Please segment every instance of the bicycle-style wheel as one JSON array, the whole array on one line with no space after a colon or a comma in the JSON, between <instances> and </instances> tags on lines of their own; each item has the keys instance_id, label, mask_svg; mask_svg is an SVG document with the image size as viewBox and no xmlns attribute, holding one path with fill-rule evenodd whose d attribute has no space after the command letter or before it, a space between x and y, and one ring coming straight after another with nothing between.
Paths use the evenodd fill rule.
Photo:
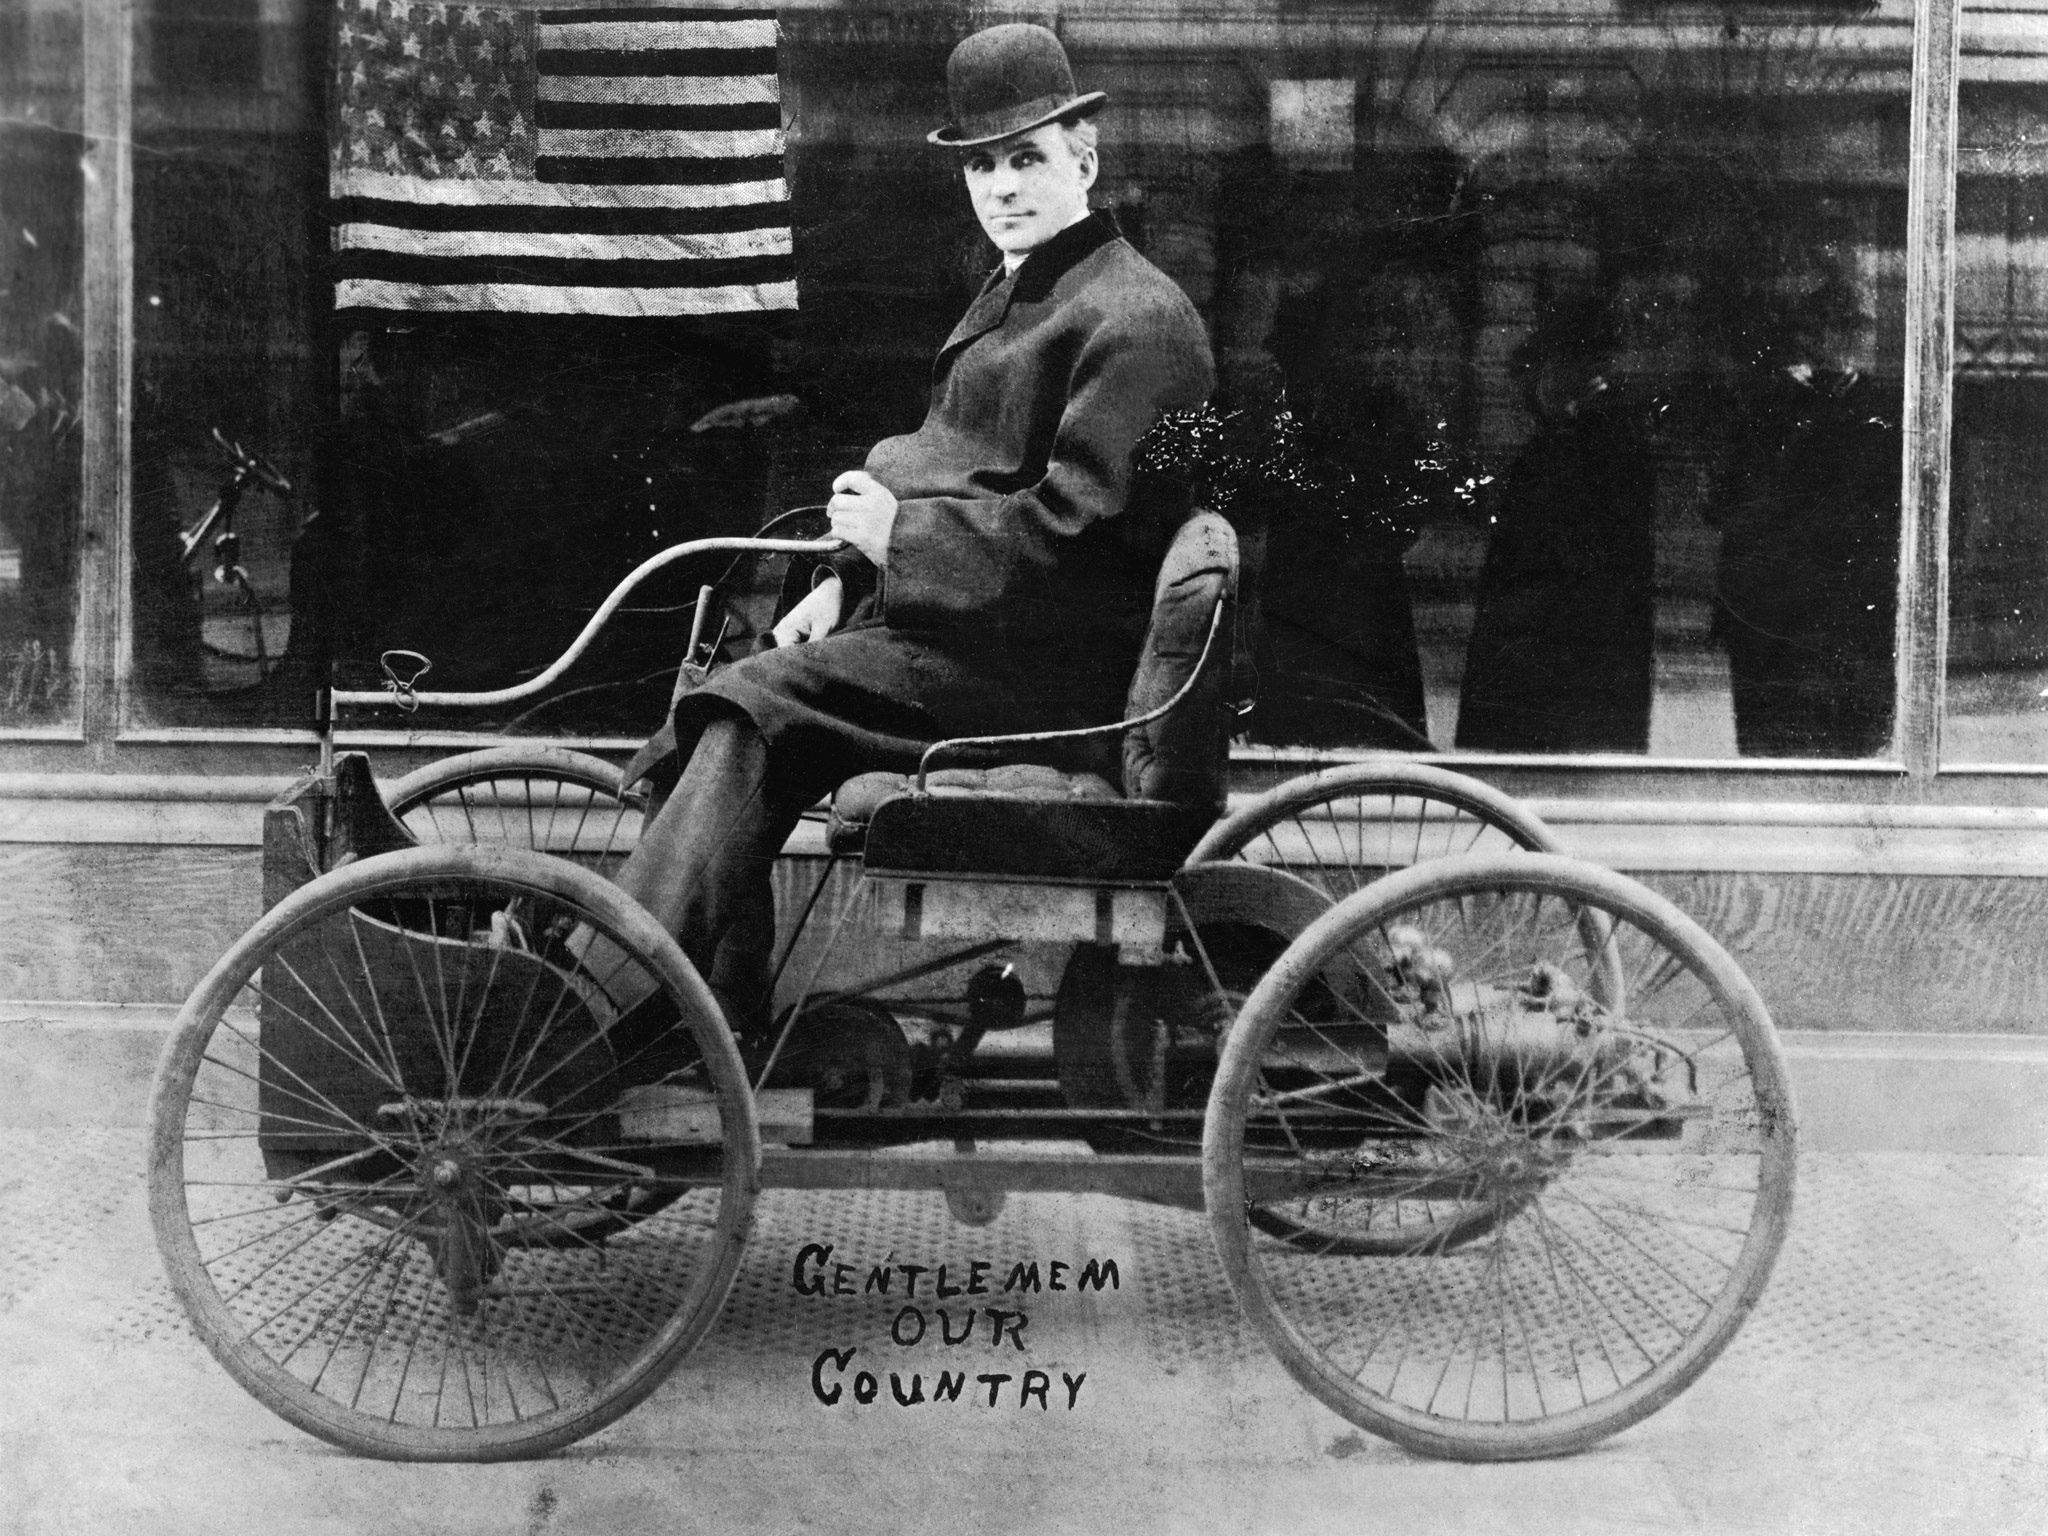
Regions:
<instances>
[{"instance_id":1,"label":"bicycle-style wheel","mask_svg":"<svg viewBox=\"0 0 2048 1536\"><path fill-rule=\"evenodd\" d=\"M1575 1451L1650 1414L1694 1380L1728 1342L1762 1290L1788 1225L1794 1182L1794 1116L1785 1069L1765 1006L1726 953L1670 903L1627 878L1570 859L1527 854L1429 863L1356 893L1310 926L1254 990L1229 1037L1209 1104L1204 1149L1205 1198L1219 1252L1245 1311L1292 1374L1340 1415L1417 1451L1465 1459L1519 1459ZM1304 1229L1372 1231L1386 1202L1434 1195L1492 1213L1482 1234L1396 1254L1271 1239L1252 1216L1261 1206L1296 1212ZM1330 997L1366 997L1375 1032L1325 1024ZM1387 1091L1404 1072L1427 1083L1419 1097Z\"/></svg>"},{"instance_id":2,"label":"bicycle-style wheel","mask_svg":"<svg viewBox=\"0 0 2048 1536\"><path fill-rule=\"evenodd\" d=\"M1226 815L1206 834L1187 862L1236 861L1276 867L1312 884L1335 902L1388 873L1442 857L1521 851L1558 852L1556 838L1538 817L1512 798L1477 780L1429 765L1399 762L1346 764L1287 781ZM1281 1208L1256 1208L1252 1219L1271 1235L1307 1244L1314 1251L1398 1254L1469 1241L1492 1224L1493 1211L1454 1200L1416 1198L1380 1202L1368 1227L1354 1221L1341 1233L1304 1224Z\"/></svg>"},{"instance_id":3,"label":"bicycle-style wheel","mask_svg":"<svg viewBox=\"0 0 2048 1536\"><path fill-rule=\"evenodd\" d=\"M1540 819L1513 798L1477 780L1433 766L1395 761L1346 764L1289 780L1226 814L1202 839L1186 862L1237 860L1278 866L1341 899L1387 874L1438 858L1526 851L1560 852L1555 837Z\"/></svg>"},{"instance_id":4,"label":"bicycle-style wheel","mask_svg":"<svg viewBox=\"0 0 2048 1536\"><path fill-rule=\"evenodd\" d=\"M552 1451L608 1423L646 1395L709 1328L730 1287L750 1220L760 1161L753 1105L738 1055L713 999L668 934L606 881L571 864L521 850L431 847L363 859L300 889L265 916L215 967L187 1003L160 1065L151 1106L150 1184L153 1225L173 1285L204 1343L243 1386L292 1423L356 1452L400 1460L493 1460ZM654 1087L611 1047L611 1001L661 991L691 1046ZM609 957L599 975L571 960L594 934Z\"/></svg>"},{"instance_id":5,"label":"bicycle-style wheel","mask_svg":"<svg viewBox=\"0 0 2048 1536\"><path fill-rule=\"evenodd\" d=\"M645 791L622 792L619 769L595 757L557 747L517 745L480 750L428 764L390 785L384 792L385 805L420 844L509 846L551 853L608 875L638 843L646 807Z\"/></svg>"}]
</instances>

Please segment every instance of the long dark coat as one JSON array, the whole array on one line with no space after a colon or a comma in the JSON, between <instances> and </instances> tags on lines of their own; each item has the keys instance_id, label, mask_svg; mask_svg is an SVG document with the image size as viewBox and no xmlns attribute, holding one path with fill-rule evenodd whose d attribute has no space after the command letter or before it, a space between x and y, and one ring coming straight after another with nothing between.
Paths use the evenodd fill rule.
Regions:
<instances>
[{"instance_id":1,"label":"long dark coat","mask_svg":"<svg viewBox=\"0 0 2048 1536\"><path fill-rule=\"evenodd\" d=\"M1647 750L1653 678L1656 464L1641 426L1642 411L1603 395L1540 426L1507 476L1478 592L1474 629L1468 647L1456 738L1458 747L1523 752L1642 752Z\"/></svg>"},{"instance_id":2,"label":"long dark coat","mask_svg":"<svg viewBox=\"0 0 2048 1536\"><path fill-rule=\"evenodd\" d=\"M1784 371L1752 391L1738 408L1736 443L1708 516L1723 531L1713 600L1715 633L1728 648L1738 747L1742 755L1853 757L1877 754L1889 744L1893 707L1902 402L1897 387L1855 375L1821 372L1801 378Z\"/></svg>"},{"instance_id":3,"label":"long dark coat","mask_svg":"<svg viewBox=\"0 0 2048 1536\"><path fill-rule=\"evenodd\" d=\"M1115 721L1139 653L1170 518L1133 503L1133 457L1140 439L1162 413L1201 404L1214 382L1210 349L1198 314L1178 287L1123 240L1099 212L1040 246L1014 274L994 273L937 356L928 416L916 432L877 443L865 467L899 499L885 571L850 553L835 559L852 611L842 628L818 642L772 650L726 667L678 705L673 728L684 744L721 705L745 712L767 739L774 759L820 790L855 771L912 765L926 744L943 736L1055 728Z\"/></svg>"}]
</instances>

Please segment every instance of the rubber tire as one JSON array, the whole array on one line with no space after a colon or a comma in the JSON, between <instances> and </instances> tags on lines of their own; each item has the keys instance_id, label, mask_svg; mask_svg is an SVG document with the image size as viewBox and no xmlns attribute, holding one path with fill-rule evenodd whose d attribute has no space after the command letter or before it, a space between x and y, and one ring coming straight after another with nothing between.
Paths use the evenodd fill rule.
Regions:
<instances>
[{"instance_id":1,"label":"rubber tire","mask_svg":"<svg viewBox=\"0 0 2048 1536\"><path fill-rule=\"evenodd\" d=\"M1562 856L1532 854L1433 861L1375 883L1332 909L1307 930L1253 992L1226 1045L1208 1107L1204 1143L1204 1199L1221 1262L1243 1310L1284 1366L1314 1395L1350 1422L1420 1454L1469 1461L1532 1459L1575 1453L1649 1416L1689 1386L1725 1348L1762 1292L1789 1226L1796 1173L1796 1116L1787 1069L1767 1010L1754 988L1721 946L1666 899L1620 874ZM1504 889L1590 901L1626 919L1671 954L1686 959L1728 1014L1754 1089L1761 1147L1754 1211L1726 1281L1679 1349L1610 1397L1558 1415L1520 1422L1474 1422L1439 1417L1381 1398L1335 1367L1277 1305L1254 1258L1242 1160L1248 1098L1261 1056L1302 977L1313 976L1357 934L1423 902Z\"/></svg>"},{"instance_id":2,"label":"rubber tire","mask_svg":"<svg viewBox=\"0 0 2048 1536\"><path fill-rule=\"evenodd\" d=\"M434 847L385 854L348 865L297 890L250 929L209 972L185 1004L160 1060L151 1097L148 1170L151 1222L168 1277L203 1344L243 1387L287 1421L351 1452L392 1460L481 1462L538 1456L566 1446L616 1420L648 1395L709 1330L730 1291L749 1230L760 1179L760 1148L754 1102L736 1049L716 1002L676 943L647 913L608 882L570 862L517 849ZM687 1296L632 1359L592 1400L513 1423L464 1428L392 1424L324 1397L278 1364L255 1342L216 1289L196 1242L185 1195L185 1130L193 1082L221 1015L265 961L298 933L332 914L433 882L465 879L499 880L528 892L572 903L601 923L684 1004L716 1093L724 1157L716 1227Z\"/></svg>"}]
</instances>

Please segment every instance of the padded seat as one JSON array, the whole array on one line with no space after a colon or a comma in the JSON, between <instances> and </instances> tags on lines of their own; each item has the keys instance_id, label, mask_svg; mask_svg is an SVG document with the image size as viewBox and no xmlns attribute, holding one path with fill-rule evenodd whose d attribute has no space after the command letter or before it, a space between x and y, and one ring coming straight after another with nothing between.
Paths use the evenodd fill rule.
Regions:
<instances>
[{"instance_id":1,"label":"padded seat","mask_svg":"<svg viewBox=\"0 0 2048 1536\"><path fill-rule=\"evenodd\" d=\"M1031 881L1152 882L1168 880L1213 821L1212 814L1162 801L1122 799L1095 775L1045 773L1065 783L1046 785L1044 792L992 793L958 782L948 791L928 781L929 794L911 794L907 780L885 798L874 802L870 822L862 829L841 822L836 801L832 825L834 851L860 850L869 873L927 876L970 876ZM1012 774L1014 769L984 770L988 776ZM866 775L868 779L900 778L894 775ZM864 794L883 788L862 786Z\"/></svg>"},{"instance_id":2,"label":"padded seat","mask_svg":"<svg viewBox=\"0 0 2048 1536\"><path fill-rule=\"evenodd\" d=\"M1213 513L1197 512L1176 533L1155 586L1152 619L1129 695L1129 721L1101 729L1122 736L1124 792L1099 775L1028 764L931 770L919 795L911 775L871 772L847 781L835 794L827 830L833 852L860 855L872 873L1117 883L1166 881L1223 808L1230 713L1224 696L1228 669L1209 655L1223 605L1221 653L1229 655L1228 612L1237 576L1237 541L1227 522Z\"/></svg>"},{"instance_id":3,"label":"padded seat","mask_svg":"<svg viewBox=\"0 0 2048 1536\"><path fill-rule=\"evenodd\" d=\"M983 769L936 769L928 775L927 788L932 795L952 798L998 796L1056 803L1122 801L1122 795L1108 780L1094 773L1069 772L1034 764L1015 764ZM861 853L874 812L888 799L912 792L915 775L872 771L844 782L833 796L828 823L828 843L834 853Z\"/></svg>"}]
</instances>

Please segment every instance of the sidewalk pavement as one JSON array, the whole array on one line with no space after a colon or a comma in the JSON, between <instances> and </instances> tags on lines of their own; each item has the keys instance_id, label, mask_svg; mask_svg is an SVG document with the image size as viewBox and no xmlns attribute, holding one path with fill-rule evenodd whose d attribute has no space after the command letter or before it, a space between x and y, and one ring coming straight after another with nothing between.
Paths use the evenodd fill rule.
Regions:
<instances>
[{"instance_id":1,"label":"sidewalk pavement","mask_svg":"<svg viewBox=\"0 0 2048 1536\"><path fill-rule=\"evenodd\" d=\"M1422 1460L1355 1430L1297 1388L1238 1317L1201 1215L1092 1197L1015 1196L991 1227L955 1226L937 1194L766 1194L733 1298L707 1341L653 1396L616 1425L550 1460L488 1467L407 1467L350 1458L275 1418L215 1366L189 1331L164 1279L146 1220L142 1136L132 1086L93 1105L73 1095L63 1113L0 1115L0 1536L352 1533L679 1533L740 1531L1035 1536L1040 1532L1189 1533L1783 1533L1792 1536L2048 1532L2048 1156L1927 1150L1924 1136L1851 1135L1883 1102L1812 1094L1793 1231L1763 1301L1727 1353L1675 1404L1587 1453L1561 1461L1481 1467ZM1003 1406L819 1405L809 1379L820 1349L886 1345L891 1306L881 1298L798 1296L790 1281L797 1250L817 1241L868 1264L1116 1258L1120 1290L1044 1298L1030 1322L1034 1365L1087 1378L1071 1409ZM1898 1088L1893 1057L1850 1052L1872 1090ZM2009 1123L2024 1105L2010 1093L1985 1113Z\"/></svg>"}]
</instances>

